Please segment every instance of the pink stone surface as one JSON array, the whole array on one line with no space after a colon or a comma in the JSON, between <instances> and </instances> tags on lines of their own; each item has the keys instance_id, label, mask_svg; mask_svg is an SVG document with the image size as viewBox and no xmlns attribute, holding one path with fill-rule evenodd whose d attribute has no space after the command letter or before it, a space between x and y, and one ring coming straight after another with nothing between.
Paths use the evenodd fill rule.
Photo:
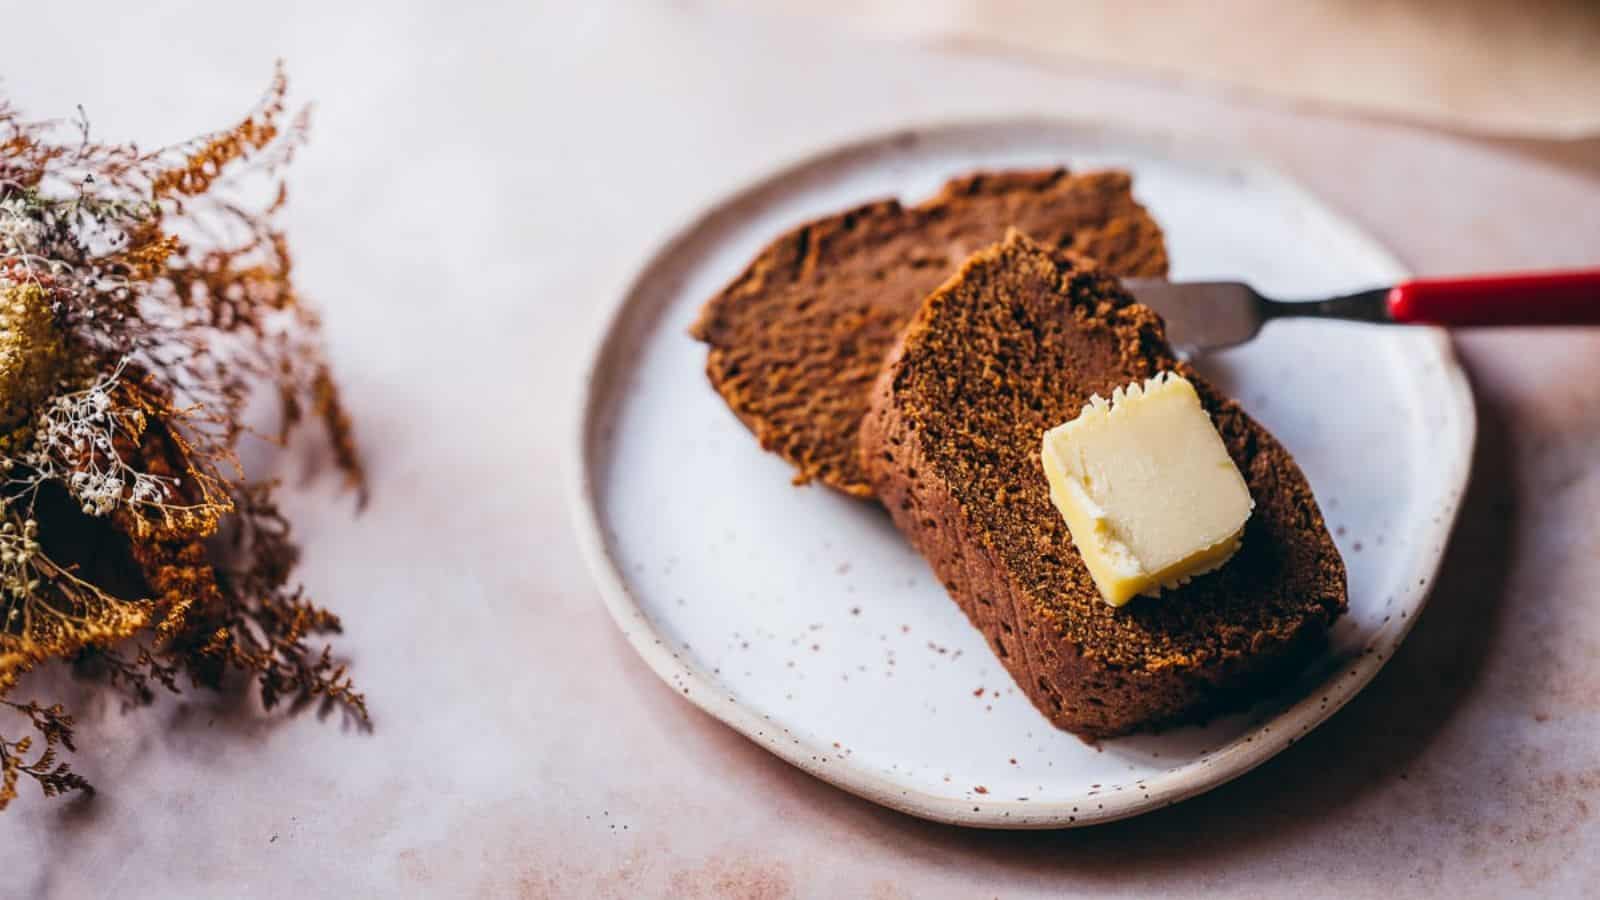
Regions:
<instances>
[{"instance_id":1,"label":"pink stone surface","mask_svg":"<svg viewBox=\"0 0 1600 900\"><path fill-rule=\"evenodd\" d=\"M1484 142L1114 76L840 38L817 27L674 5L491 9L456 3L406 11L295 1L233 12L46 3L6 13L5 89L26 109L56 115L84 103L100 135L157 144L231 121L258 91L277 56L287 58L300 96L318 101L314 141L297 163L290 219L304 290L320 299L373 471L374 503L358 517L297 451L276 461L308 550L302 574L311 590L344 614L349 634L340 640L370 698L378 727L368 736L314 718L263 717L248 698L195 696L132 712L62 679L32 678L18 693L75 701L84 737L75 764L104 788L91 802L51 803L29 793L0 818L0 895L72 897L460 895L620 897L1325 896L1585 896L1600 879L1600 332L1508 332L1465 336L1458 346L1479 397L1480 438L1473 483L1431 604L1400 652L1361 697L1298 745L1241 780L1162 812L1084 832L976 833L918 822L849 796L797 772L673 696L617 636L575 551L561 486L579 367L631 267L674 225L726 191L786 160L846 138L914 122L1023 113L1068 115L1209 134L1267 156L1369 229L1423 274L1600 263L1600 145Z\"/></svg>"}]
</instances>

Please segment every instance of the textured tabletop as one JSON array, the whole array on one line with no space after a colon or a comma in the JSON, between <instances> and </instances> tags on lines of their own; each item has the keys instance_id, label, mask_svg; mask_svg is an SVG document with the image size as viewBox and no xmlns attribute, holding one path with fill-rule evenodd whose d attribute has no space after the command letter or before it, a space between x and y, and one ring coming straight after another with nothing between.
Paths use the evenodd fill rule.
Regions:
<instances>
[{"instance_id":1,"label":"textured tabletop","mask_svg":"<svg viewBox=\"0 0 1600 900\"><path fill-rule=\"evenodd\" d=\"M805 152L903 124L1019 113L1066 115L1207 134L1271 157L1425 273L1600 263L1600 146L1484 143L1112 75L836 37L819 24L758 19L681 3L538 11L539 4L434 4L408 11L293 1L226 13L171 4L35 4L4 14L3 86L26 111L57 115L84 103L100 136L158 143L231 122L263 88L276 56L286 57L298 95L318 102L312 143L296 162L289 220L303 290L320 301L373 476L374 502L359 516L298 450L275 462L308 550L302 574L312 592L345 616L347 652L377 723L368 735L315 719L261 716L250 698L195 696L130 711L67 680L33 677L17 693L76 701L83 745L75 766L103 787L91 801L45 802L30 790L0 818L0 896L88 897L456 895L670 897L1302 896L1580 896L1600 878L1600 331L1476 334L1458 342L1479 398L1480 438L1471 490L1430 606L1397 656L1361 696L1303 742L1241 780L1157 814L1085 831L1029 834L964 832L891 813L806 777L680 700L637 659L608 620L570 536L562 481L581 363L630 270L672 227L729 189Z\"/></svg>"}]
</instances>

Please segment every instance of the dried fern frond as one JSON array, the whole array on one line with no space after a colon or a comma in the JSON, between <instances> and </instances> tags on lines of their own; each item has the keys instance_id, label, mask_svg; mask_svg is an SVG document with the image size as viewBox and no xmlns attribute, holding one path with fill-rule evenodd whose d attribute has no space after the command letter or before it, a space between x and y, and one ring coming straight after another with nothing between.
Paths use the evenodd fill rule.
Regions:
<instances>
[{"instance_id":1,"label":"dried fern frond","mask_svg":"<svg viewBox=\"0 0 1600 900\"><path fill-rule=\"evenodd\" d=\"M75 751L73 721L60 705L42 707L35 703L18 704L0 698L0 705L27 718L31 727L44 740L44 747L33 760L28 758L33 746L33 737L24 737L12 742L0 736L0 810L17 797L17 783L25 776L35 781L46 798L78 791L92 792L93 788L84 778L72 772L70 765L58 760L58 749Z\"/></svg>"},{"instance_id":2,"label":"dried fern frond","mask_svg":"<svg viewBox=\"0 0 1600 900\"><path fill-rule=\"evenodd\" d=\"M21 673L51 658L69 658L87 646L112 644L132 636L150 623L154 605L146 601L118 599L48 557L38 542L38 521L11 517L0 525L0 687L10 686Z\"/></svg>"}]
</instances>

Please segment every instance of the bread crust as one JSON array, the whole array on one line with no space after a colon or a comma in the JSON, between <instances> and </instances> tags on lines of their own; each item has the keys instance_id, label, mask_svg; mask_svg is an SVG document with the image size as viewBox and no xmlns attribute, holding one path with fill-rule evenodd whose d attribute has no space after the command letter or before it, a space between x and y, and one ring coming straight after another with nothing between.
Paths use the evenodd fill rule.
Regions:
<instances>
[{"instance_id":1,"label":"bread crust","mask_svg":"<svg viewBox=\"0 0 1600 900\"><path fill-rule=\"evenodd\" d=\"M1058 169L982 172L949 181L935 197L909 208L892 199L873 202L793 228L763 249L741 274L704 306L690 334L709 345L706 370L711 383L765 449L780 454L796 467L796 484L817 480L859 498L873 497L856 453L858 428L882 359L925 296L949 276L969 254L1000 239L1012 225L1047 244L1097 258L1116 274L1164 276L1168 263L1161 229L1132 195L1130 176L1118 171L1074 174Z\"/></svg>"},{"instance_id":2,"label":"bread crust","mask_svg":"<svg viewBox=\"0 0 1600 900\"><path fill-rule=\"evenodd\" d=\"M1329 625L1346 607L1345 569L1303 474L1280 444L1260 425L1171 354L1160 319L1092 265L1014 235L975 256L928 300L896 341L873 388L859 437L859 453L869 484L1035 706L1057 726L1092 739L1187 722L1242 704L1302 668L1324 643ZM1089 395L1172 369L1193 382L1257 503L1239 554L1222 569L1154 599L1138 598L1120 609L1103 603L1050 498L1037 451L1044 430L1075 415Z\"/></svg>"}]
</instances>

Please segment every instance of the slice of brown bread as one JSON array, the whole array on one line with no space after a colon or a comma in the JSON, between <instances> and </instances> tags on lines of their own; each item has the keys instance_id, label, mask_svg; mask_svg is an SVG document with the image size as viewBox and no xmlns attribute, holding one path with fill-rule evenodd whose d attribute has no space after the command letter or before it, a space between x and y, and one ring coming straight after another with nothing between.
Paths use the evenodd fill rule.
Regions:
<instances>
[{"instance_id":1,"label":"slice of brown bread","mask_svg":"<svg viewBox=\"0 0 1600 900\"><path fill-rule=\"evenodd\" d=\"M796 484L816 479L858 497L872 496L856 454L858 428L883 357L925 296L950 276L969 254L1002 238L1012 225L1042 242L1097 258L1118 275L1161 276L1168 262L1160 228L1132 196L1130 176L1116 171L1074 175L1058 170L981 173L949 181L936 197L908 209L895 200L875 202L792 229L763 250L741 275L705 305L690 334L710 345L706 369L712 383L765 449L777 452L797 467Z\"/></svg>"},{"instance_id":2,"label":"slice of brown bread","mask_svg":"<svg viewBox=\"0 0 1600 900\"><path fill-rule=\"evenodd\" d=\"M928 299L903 333L878 380L861 432L861 457L875 491L1035 705L1055 724L1089 738L1184 722L1234 704L1306 664L1345 605L1345 570L1305 478L1284 448L1262 427L1172 355L1159 317L1092 264L1049 250L1013 232L1000 244L978 253ZM1039 456L1043 432L1076 416L1089 398L1167 369L1192 380L1256 502L1238 554L1223 567L1176 590L1114 608L1102 600L1049 495Z\"/></svg>"}]
</instances>

